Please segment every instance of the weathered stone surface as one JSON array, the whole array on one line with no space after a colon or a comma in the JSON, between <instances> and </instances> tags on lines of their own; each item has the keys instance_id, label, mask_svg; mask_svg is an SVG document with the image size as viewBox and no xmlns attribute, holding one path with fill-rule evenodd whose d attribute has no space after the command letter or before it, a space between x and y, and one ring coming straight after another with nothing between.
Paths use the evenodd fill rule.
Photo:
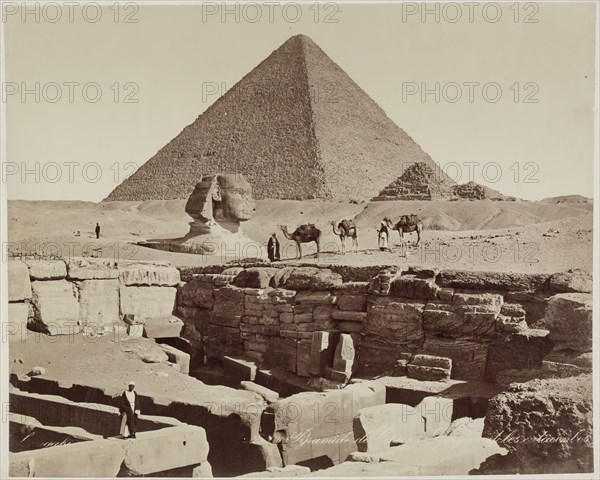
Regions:
<instances>
[{"instance_id":1,"label":"weathered stone surface","mask_svg":"<svg viewBox=\"0 0 600 480\"><path fill-rule=\"evenodd\" d=\"M78 333L79 327L77 323L79 318L79 304L76 299L72 284L64 280L54 280L52 281L36 281L32 282L32 301L34 308L34 318L33 327L37 330L53 335Z\"/></svg>"},{"instance_id":2,"label":"weathered stone surface","mask_svg":"<svg viewBox=\"0 0 600 480\"><path fill-rule=\"evenodd\" d=\"M367 295L369 286L369 281L345 281L342 285L336 288L334 292L336 296L351 295ZM373 276L380 272L377 272L373 275L370 276L368 280Z\"/></svg>"},{"instance_id":3,"label":"weathered stone surface","mask_svg":"<svg viewBox=\"0 0 600 480\"><path fill-rule=\"evenodd\" d=\"M28 267L31 280L52 280L65 278L67 274L65 261L60 260L25 259L24 261Z\"/></svg>"},{"instance_id":4,"label":"weathered stone surface","mask_svg":"<svg viewBox=\"0 0 600 480\"><path fill-rule=\"evenodd\" d=\"M26 264L20 261L14 260L10 260L8 263L8 296L9 302L17 302L29 299L31 299L32 295L31 284L29 274L29 270Z\"/></svg>"},{"instance_id":5,"label":"weathered stone surface","mask_svg":"<svg viewBox=\"0 0 600 480\"><path fill-rule=\"evenodd\" d=\"M344 333L360 333L364 330L364 326L362 322L348 321L339 321L336 325L336 329Z\"/></svg>"},{"instance_id":6,"label":"weathered stone surface","mask_svg":"<svg viewBox=\"0 0 600 480\"><path fill-rule=\"evenodd\" d=\"M423 352L430 355L443 356L450 358L452 361L452 366L451 377L460 380L484 380L488 353L488 345L483 343L461 339L452 339L427 336L423 346Z\"/></svg>"},{"instance_id":7,"label":"weathered stone surface","mask_svg":"<svg viewBox=\"0 0 600 480\"><path fill-rule=\"evenodd\" d=\"M135 285L140 286L176 286L180 281L180 272L174 267L162 264L140 263L120 263L118 266L119 278L122 284L129 286Z\"/></svg>"},{"instance_id":8,"label":"weathered stone surface","mask_svg":"<svg viewBox=\"0 0 600 480\"><path fill-rule=\"evenodd\" d=\"M426 366L414 365L409 363L407 366L407 375L411 378L419 380L430 381L446 381L450 378L451 372L450 370L443 368Z\"/></svg>"},{"instance_id":9,"label":"weathered stone surface","mask_svg":"<svg viewBox=\"0 0 600 480\"><path fill-rule=\"evenodd\" d=\"M401 269L390 269L382 272L370 280L368 291L369 294L376 295L386 296L390 293L392 282L399 274L400 276Z\"/></svg>"},{"instance_id":10,"label":"weathered stone surface","mask_svg":"<svg viewBox=\"0 0 600 480\"><path fill-rule=\"evenodd\" d=\"M274 402L279 400L279 394L276 392L261 385L259 385L251 381L244 381L246 380L240 382L240 387L245 390L251 391L260 395L268 402Z\"/></svg>"},{"instance_id":11,"label":"weathered stone surface","mask_svg":"<svg viewBox=\"0 0 600 480\"><path fill-rule=\"evenodd\" d=\"M337 298L337 302L336 302L338 309L345 311L366 311L367 307L367 294L363 294L347 295L348 294L339 295L338 293Z\"/></svg>"},{"instance_id":12,"label":"weathered stone surface","mask_svg":"<svg viewBox=\"0 0 600 480\"><path fill-rule=\"evenodd\" d=\"M208 283L198 276L194 275L191 280L186 283L179 283L177 288L178 294L178 306L193 307L197 308L212 309L214 303L213 286L212 282Z\"/></svg>"},{"instance_id":13,"label":"weathered stone surface","mask_svg":"<svg viewBox=\"0 0 600 480\"><path fill-rule=\"evenodd\" d=\"M565 272L556 273L551 276L548 281L548 286L551 291L562 293L574 292L589 293L593 292L593 279L591 274L580 269L576 269Z\"/></svg>"},{"instance_id":14,"label":"weathered stone surface","mask_svg":"<svg viewBox=\"0 0 600 480\"><path fill-rule=\"evenodd\" d=\"M354 342L351 335L347 334L341 334L334 353L333 368L333 380L346 381L350 378L355 367L355 351Z\"/></svg>"},{"instance_id":15,"label":"weathered stone surface","mask_svg":"<svg viewBox=\"0 0 600 480\"><path fill-rule=\"evenodd\" d=\"M412 357L411 363L415 365L448 369L452 369L452 361L448 358L444 357L421 354L417 354Z\"/></svg>"},{"instance_id":16,"label":"weathered stone surface","mask_svg":"<svg viewBox=\"0 0 600 480\"><path fill-rule=\"evenodd\" d=\"M163 318L170 317L173 313L175 308L176 292L176 288L172 287L140 286L120 286L120 297L121 315L133 314L138 322L144 323L146 319L155 318Z\"/></svg>"},{"instance_id":17,"label":"weathered stone surface","mask_svg":"<svg viewBox=\"0 0 600 480\"><path fill-rule=\"evenodd\" d=\"M168 317L161 317L147 318L144 324L144 337L149 338L176 338L180 336L183 328L183 322L178 318L170 314Z\"/></svg>"},{"instance_id":18,"label":"weathered stone surface","mask_svg":"<svg viewBox=\"0 0 600 480\"><path fill-rule=\"evenodd\" d=\"M21 338L25 339L27 335L27 324L33 317L33 311L31 304L23 302L15 303L8 303L8 318L6 332L13 338Z\"/></svg>"},{"instance_id":19,"label":"weathered stone surface","mask_svg":"<svg viewBox=\"0 0 600 480\"><path fill-rule=\"evenodd\" d=\"M567 293L563 294L557 294L549 299L546 310L546 321L550 334L550 338L554 341L556 350L564 350L568 349L580 352L585 352L592 351L593 329L593 298L591 294L579 293Z\"/></svg>"},{"instance_id":20,"label":"weathered stone surface","mask_svg":"<svg viewBox=\"0 0 600 480\"><path fill-rule=\"evenodd\" d=\"M408 405L393 403L364 408L358 411L353 423L353 431L359 452L371 452L389 448L392 441L405 443L425 431L423 418L418 409Z\"/></svg>"},{"instance_id":21,"label":"weathered stone surface","mask_svg":"<svg viewBox=\"0 0 600 480\"><path fill-rule=\"evenodd\" d=\"M425 300L437 298L437 293L439 289L433 278L420 278L410 275L402 275L394 278L391 283L390 296L415 299L421 299Z\"/></svg>"},{"instance_id":22,"label":"weathered stone surface","mask_svg":"<svg viewBox=\"0 0 600 480\"><path fill-rule=\"evenodd\" d=\"M286 267L279 270L274 277L274 287L281 287L292 290L325 290L337 287L342 284L342 276L334 272L330 269L325 268L307 267Z\"/></svg>"},{"instance_id":23,"label":"weathered stone surface","mask_svg":"<svg viewBox=\"0 0 600 480\"><path fill-rule=\"evenodd\" d=\"M304 377L310 377L311 356L312 340L310 339L303 339L298 341L297 348L297 362L296 375Z\"/></svg>"},{"instance_id":24,"label":"weathered stone surface","mask_svg":"<svg viewBox=\"0 0 600 480\"><path fill-rule=\"evenodd\" d=\"M155 343L147 340L140 340L136 338L131 338L121 343L121 350L124 352L130 352L134 353L145 363L163 363L168 361L168 356L162 348Z\"/></svg>"},{"instance_id":25,"label":"weathered stone surface","mask_svg":"<svg viewBox=\"0 0 600 480\"><path fill-rule=\"evenodd\" d=\"M67 278L71 280L88 280L111 279L118 279L118 272L115 261L104 259L78 258L72 258L67 263Z\"/></svg>"},{"instance_id":26,"label":"weathered stone surface","mask_svg":"<svg viewBox=\"0 0 600 480\"><path fill-rule=\"evenodd\" d=\"M489 345L488 360L486 370L486 381L495 381L498 373L504 370L522 370L540 368L543 360L552 350L554 345L552 341L549 337L549 332L545 330L528 329L522 332L506 334L499 336L494 342Z\"/></svg>"},{"instance_id":27,"label":"weathered stone surface","mask_svg":"<svg viewBox=\"0 0 600 480\"><path fill-rule=\"evenodd\" d=\"M235 358L228 356L223 356L223 366L225 375L235 382L247 381L251 382L255 381L257 368L255 364L246 360Z\"/></svg>"},{"instance_id":28,"label":"weathered stone surface","mask_svg":"<svg viewBox=\"0 0 600 480\"><path fill-rule=\"evenodd\" d=\"M549 276L546 274L532 274L476 271L445 270L440 272L436 278L436 282L438 286L460 289L475 290L520 291L534 291L542 287L546 282Z\"/></svg>"},{"instance_id":29,"label":"weathered stone surface","mask_svg":"<svg viewBox=\"0 0 600 480\"><path fill-rule=\"evenodd\" d=\"M483 432L484 437L497 441L499 445L508 449L510 454L503 458L491 458L473 473L482 474L539 474L551 472L555 474L570 473L589 473L593 471L593 389L592 374L569 378L541 380L533 380L527 383L513 385L505 392L498 395L490 400Z\"/></svg>"},{"instance_id":30,"label":"weathered stone surface","mask_svg":"<svg viewBox=\"0 0 600 480\"><path fill-rule=\"evenodd\" d=\"M456 292L453 296L452 303L459 305L481 305L489 307L494 310L500 310L503 304L503 295L487 293L472 293Z\"/></svg>"},{"instance_id":31,"label":"weathered stone surface","mask_svg":"<svg viewBox=\"0 0 600 480\"><path fill-rule=\"evenodd\" d=\"M395 299L383 297L375 297L370 301L365 326L366 338L379 340L383 343L396 346L419 347L423 344L424 335L422 324L422 318L424 303L411 301L402 301Z\"/></svg>"},{"instance_id":32,"label":"weathered stone surface","mask_svg":"<svg viewBox=\"0 0 600 480\"><path fill-rule=\"evenodd\" d=\"M182 351L167 344L157 343L157 344L167 355L169 362L179 365L179 371L184 374L188 374L190 369L190 354Z\"/></svg>"},{"instance_id":33,"label":"weathered stone surface","mask_svg":"<svg viewBox=\"0 0 600 480\"><path fill-rule=\"evenodd\" d=\"M328 291L299 291L295 297L295 304L316 305L330 305L336 302L336 296L332 292Z\"/></svg>"},{"instance_id":34,"label":"weathered stone surface","mask_svg":"<svg viewBox=\"0 0 600 480\"><path fill-rule=\"evenodd\" d=\"M345 311L334 309L332 312L332 318L337 321L356 322L362 323L366 320L367 316L367 312L363 312Z\"/></svg>"},{"instance_id":35,"label":"weathered stone surface","mask_svg":"<svg viewBox=\"0 0 600 480\"><path fill-rule=\"evenodd\" d=\"M81 325L111 325L120 323L119 284L118 280L114 279L112 280L84 280L79 285L79 320Z\"/></svg>"},{"instance_id":36,"label":"weathered stone surface","mask_svg":"<svg viewBox=\"0 0 600 480\"><path fill-rule=\"evenodd\" d=\"M238 327L244 314L244 290L233 286L228 285L224 287L214 290L215 303L210 318L210 322L214 324L233 327Z\"/></svg>"},{"instance_id":37,"label":"weathered stone surface","mask_svg":"<svg viewBox=\"0 0 600 480\"><path fill-rule=\"evenodd\" d=\"M265 360L268 365L280 367L293 373L296 373L297 367L297 341L290 338L282 338L274 337L269 339Z\"/></svg>"},{"instance_id":38,"label":"weathered stone surface","mask_svg":"<svg viewBox=\"0 0 600 480\"><path fill-rule=\"evenodd\" d=\"M454 304L447 304L437 301L431 301L427 303L423 312L423 328L427 331L445 335L454 338L464 338L475 339L481 341L492 338L496 335L496 319L499 314L500 306L491 304L468 305Z\"/></svg>"},{"instance_id":39,"label":"weathered stone surface","mask_svg":"<svg viewBox=\"0 0 600 480\"><path fill-rule=\"evenodd\" d=\"M271 268L265 267L263 268L248 268L243 270L237 274L233 282L237 287L248 288L264 288L269 287L273 278L278 271L276 268Z\"/></svg>"},{"instance_id":40,"label":"weathered stone surface","mask_svg":"<svg viewBox=\"0 0 600 480\"><path fill-rule=\"evenodd\" d=\"M323 376L324 374L325 368L329 363L332 358L333 349L333 345L330 346L330 336L328 332L324 331L316 331L312 333L310 356L309 373L315 376Z\"/></svg>"}]
</instances>

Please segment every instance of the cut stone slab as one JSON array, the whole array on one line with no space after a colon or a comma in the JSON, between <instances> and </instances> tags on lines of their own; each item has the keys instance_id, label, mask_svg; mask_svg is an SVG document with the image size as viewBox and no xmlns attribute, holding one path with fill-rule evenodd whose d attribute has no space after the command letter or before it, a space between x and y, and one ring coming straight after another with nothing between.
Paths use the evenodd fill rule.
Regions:
<instances>
[{"instance_id":1,"label":"cut stone slab","mask_svg":"<svg viewBox=\"0 0 600 480\"><path fill-rule=\"evenodd\" d=\"M157 344L167 355L169 361L175 364L179 365L179 372L185 374L189 374L190 364L190 354L187 353L166 344L158 343Z\"/></svg>"},{"instance_id":2,"label":"cut stone slab","mask_svg":"<svg viewBox=\"0 0 600 480\"><path fill-rule=\"evenodd\" d=\"M142 323L149 318L166 318L172 315L175 308L176 292L176 288L172 287L150 287L120 286L120 293L121 315L133 314L138 322Z\"/></svg>"},{"instance_id":3,"label":"cut stone slab","mask_svg":"<svg viewBox=\"0 0 600 480\"><path fill-rule=\"evenodd\" d=\"M73 258L67 262L67 278L71 280L88 280L111 279L118 279L118 271L116 267L116 263L112 261L104 259Z\"/></svg>"},{"instance_id":4,"label":"cut stone slab","mask_svg":"<svg viewBox=\"0 0 600 480\"><path fill-rule=\"evenodd\" d=\"M18 303L8 303L8 320L6 330L11 340L16 340L18 339L25 340L27 336L27 327L28 323L33 316L33 309L29 303L20 302Z\"/></svg>"},{"instance_id":5,"label":"cut stone slab","mask_svg":"<svg viewBox=\"0 0 600 480\"><path fill-rule=\"evenodd\" d=\"M452 361L451 377L460 380L484 380L488 354L488 344L468 340L447 338L440 338L427 336L424 343L422 353L441 357L444 356L450 358Z\"/></svg>"},{"instance_id":6,"label":"cut stone slab","mask_svg":"<svg viewBox=\"0 0 600 480\"><path fill-rule=\"evenodd\" d=\"M243 390L247 390L256 393L260 395L268 402L274 402L279 400L279 394L276 392L266 387L257 384L251 381L241 381L240 386Z\"/></svg>"},{"instance_id":7,"label":"cut stone slab","mask_svg":"<svg viewBox=\"0 0 600 480\"><path fill-rule=\"evenodd\" d=\"M437 367L423 366L411 364L409 363L407 366L407 375L414 379L428 381L447 381L450 377L450 370L442 368Z\"/></svg>"},{"instance_id":8,"label":"cut stone slab","mask_svg":"<svg viewBox=\"0 0 600 480\"><path fill-rule=\"evenodd\" d=\"M78 323L79 317L79 304L75 296L73 289L73 285L65 280L55 280L53 281L36 281L32 282L32 301L34 308L34 321L32 324L32 328L51 335L61 335L79 333L79 327Z\"/></svg>"},{"instance_id":9,"label":"cut stone slab","mask_svg":"<svg viewBox=\"0 0 600 480\"><path fill-rule=\"evenodd\" d=\"M32 280L47 280L64 279L67 274L66 265L64 261L60 260L51 260L29 259L24 261L29 269L29 275Z\"/></svg>"},{"instance_id":10,"label":"cut stone slab","mask_svg":"<svg viewBox=\"0 0 600 480\"><path fill-rule=\"evenodd\" d=\"M566 293L553 296L548 301L546 309L546 321L550 333L549 338L555 342L555 350L572 350L580 352L587 352L592 351L593 329L593 295L584 293Z\"/></svg>"},{"instance_id":11,"label":"cut stone slab","mask_svg":"<svg viewBox=\"0 0 600 480\"><path fill-rule=\"evenodd\" d=\"M593 290L593 280L591 274L575 268L574 270L565 272L555 273L549 279L548 284L551 291L565 293L572 292L591 293Z\"/></svg>"},{"instance_id":12,"label":"cut stone slab","mask_svg":"<svg viewBox=\"0 0 600 480\"><path fill-rule=\"evenodd\" d=\"M331 349L329 343L329 333L325 331L317 331L312 334L310 357L309 374L316 376L324 376L325 367L329 364L329 362L331 356Z\"/></svg>"},{"instance_id":13,"label":"cut stone slab","mask_svg":"<svg viewBox=\"0 0 600 480\"><path fill-rule=\"evenodd\" d=\"M237 382L247 381L252 382L256 379L257 366L252 362L228 356L223 356L223 367L225 376L230 378L232 381Z\"/></svg>"},{"instance_id":14,"label":"cut stone slab","mask_svg":"<svg viewBox=\"0 0 600 480\"><path fill-rule=\"evenodd\" d=\"M31 283L30 281L29 270L26 264L20 261L14 260L8 261L8 292L9 302L18 302L31 299L32 295Z\"/></svg>"},{"instance_id":15,"label":"cut stone slab","mask_svg":"<svg viewBox=\"0 0 600 480\"><path fill-rule=\"evenodd\" d=\"M147 338L176 338L180 336L184 325L183 321L177 317L170 315L170 316L158 318L150 318L145 321L143 325L143 336Z\"/></svg>"},{"instance_id":16,"label":"cut stone slab","mask_svg":"<svg viewBox=\"0 0 600 480\"><path fill-rule=\"evenodd\" d=\"M352 374L352 373L355 368L355 350L353 338L350 334L341 334L334 354L333 367L333 374L332 379L338 381L348 380Z\"/></svg>"},{"instance_id":17,"label":"cut stone slab","mask_svg":"<svg viewBox=\"0 0 600 480\"><path fill-rule=\"evenodd\" d=\"M272 278L274 277L278 270L274 268L266 267L264 268L250 268L241 270L235 277L233 282L235 286L243 288L265 288L270 286Z\"/></svg>"},{"instance_id":18,"label":"cut stone slab","mask_svg":"<svg viewBox=\"0 0 600 480\"><path fill-rule=\"evenodd\" d=\"M79 320L81 325L111 325L121 323L119 313L120 309L119 304L119 281L115 279L113 280L84 280L79 285Z\"/></svg>"},{"instance_id":19,"label":"cut stone slab","mask_svg":"<svg viewBox=\"0 0 600 480\"><path fill-rule=\"evenodd\" d=\"M122 284L129 286L135 285L142 286L176 286L180 281L180 273L175 267L157 264L137 263L130 264L124 263L118 265L119 278Z\"/></svg>"},{"instance_id":20,"label":"cut stone slab","mask_svg":"<svg viewBox=\"0 0 600 480\"><path fill-rule=\"evenodd\" d=\"M403 276L398 276L392 280L391 285L390 296L415 299L421 299L425 300L437 298L437 293L439 289L433 278L425 279L410 275L401 275Z\"/></svg>"},{"instance_id":21,"label":"cut stone slab","mask_svg":"<svg viewBox=\"0 0 600 480\"><path fill-rule=\"evenodd\" d=\"M286 267L279 270L273 278L273 286L275 287L298 291L303 290L323 290L332 289L342 284L342 276L338 273L333 272L332 269L311 267Z\"/></svg>"}]
</instances>

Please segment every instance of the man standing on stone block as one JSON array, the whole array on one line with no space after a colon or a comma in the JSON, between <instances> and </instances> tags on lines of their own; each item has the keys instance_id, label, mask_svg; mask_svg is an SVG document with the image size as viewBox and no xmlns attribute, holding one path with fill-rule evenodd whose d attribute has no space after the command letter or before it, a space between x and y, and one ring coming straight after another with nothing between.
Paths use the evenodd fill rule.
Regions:
<instances>
[{"instance_id":1,"label":"man standing on stone block","mask_svg":"<svg viewBox=\"0 0 600 480\"><path fill-rule=\"evenodd\" d=\"M134 391L135 387L135 382L129 382L128 389L124 391L121 397L121 403L119 407L122 419L120 433L124 438L136 438L136 423L137 417L140 413L138 397L137 392Z\"/></svg>"}]
</instances>

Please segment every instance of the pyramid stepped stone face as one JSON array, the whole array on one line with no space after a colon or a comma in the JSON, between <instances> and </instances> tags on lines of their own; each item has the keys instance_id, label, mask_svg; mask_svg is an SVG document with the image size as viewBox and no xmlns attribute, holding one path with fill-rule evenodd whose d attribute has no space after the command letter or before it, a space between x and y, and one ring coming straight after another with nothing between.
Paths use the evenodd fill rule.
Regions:
<instances>
[{"instance_id":1,"label":"pyramid stepped stone face","mask_svg":"<svg viewBox=\"0 0 600 480\"><path fill-rule=\"evenodd\" d=\"M376 201L391 200L431 200L448 199L452 197L456 184L450 179L438 168L432 168L429 164L422 162L417 162L407 168L401 176L382 190L377 197L372 199Z\"/></svg>"},{"instance_id":2,"label":"pyramid stepped stone face","mask_svg":"<svg viewBox=\"0 0 600 480\"><path fill-rule=\"evenodd\" d=\"M408 163L423 162L436 169L435 163L408 135L388 118L383 110L336 64L308 37L299 34L288 40L241 80L109 195L106 200L186 199L191 193L195 185L203 176L219 173L242 173L252 186L255 198L351 200L366 201L399 176Z\"/></svg>"}]
</instances>

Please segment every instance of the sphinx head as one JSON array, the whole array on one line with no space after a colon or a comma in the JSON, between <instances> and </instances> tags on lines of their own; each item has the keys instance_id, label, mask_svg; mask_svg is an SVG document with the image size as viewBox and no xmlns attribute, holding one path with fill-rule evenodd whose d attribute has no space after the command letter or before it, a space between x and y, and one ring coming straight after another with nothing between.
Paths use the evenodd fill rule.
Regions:
<instances>
[{"instance_id":1,"label":"sphinx head","mask_svg":"<svg viewBox=\"0 0 600 480\"><path fill-rule=\"evenodd\" d=\"M248 221L255 212L255 204L252 198L252 190L251 186L244 177L238 174L217 174L203 177L202 181L197 184L186 205L186 212L195 219L205 221Z\"/></svg>"}]
</instances>

